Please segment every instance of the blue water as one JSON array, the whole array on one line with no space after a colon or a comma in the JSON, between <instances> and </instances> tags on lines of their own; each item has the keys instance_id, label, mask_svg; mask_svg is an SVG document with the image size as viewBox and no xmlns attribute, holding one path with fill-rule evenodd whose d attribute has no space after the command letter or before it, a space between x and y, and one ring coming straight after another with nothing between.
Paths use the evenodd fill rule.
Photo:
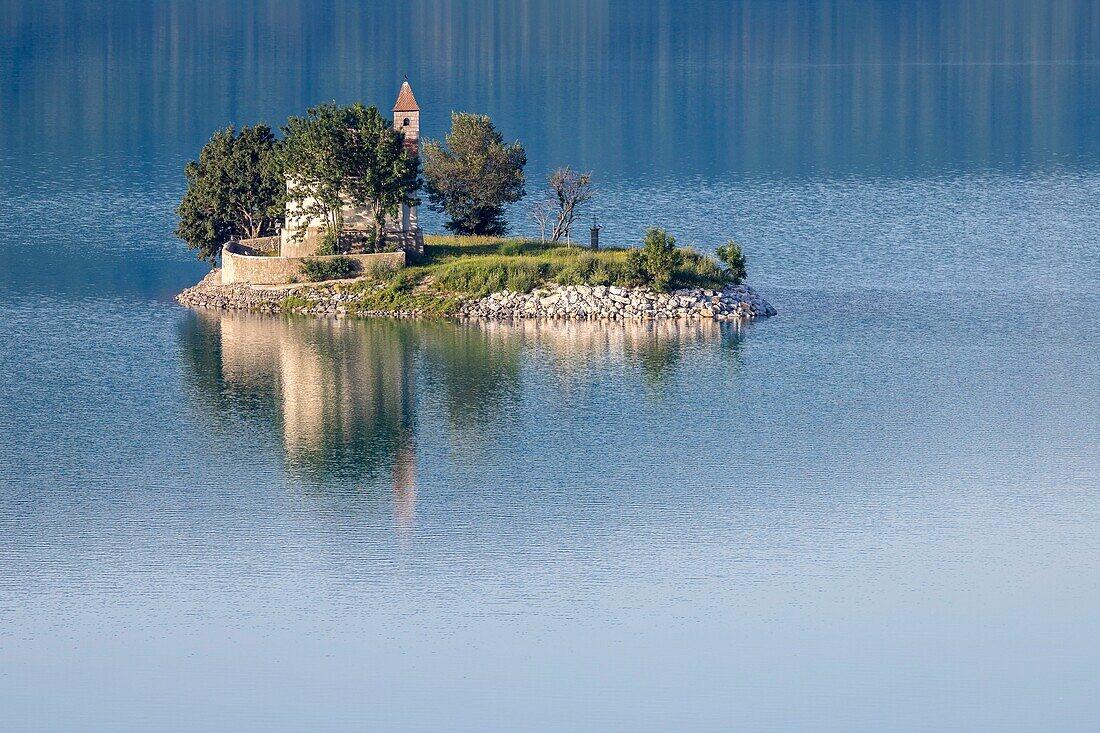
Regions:
<instances>
[{"instance_id":1,"label":"blue water","mask_svg":"<svg viewBox=\"0 0 1100 733\"><path fill-rule=\"evenodd\" d=\"M400 9L338 1L315 3L0 2L0 730L756 731L1094 731L1100 719L1100 358L1100 6L1089 2L406 3ZM390 105L403 73L414 83L427 136L443 134L451 108L485 112L528 147L531 179L561 163L594 170L605 241L627 245L656 223L703 250L736 236L749 254L750 278L781 314L738 330L728 325L472 324L326 320L185 311L171 297L205 271L171 234L184 164L220 125L280 119L325 98ZM532 233L521 204L510 215L517 233Z\"/></svg>"}]
</instances>

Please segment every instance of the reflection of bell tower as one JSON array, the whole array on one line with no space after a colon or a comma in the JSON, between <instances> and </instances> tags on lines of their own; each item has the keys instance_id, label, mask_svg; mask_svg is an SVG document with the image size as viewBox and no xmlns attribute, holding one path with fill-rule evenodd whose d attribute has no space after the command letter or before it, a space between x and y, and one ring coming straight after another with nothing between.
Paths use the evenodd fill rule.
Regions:
<instances>
[{"instance_id":1,"label":"reflection of bell tower","mask_svg":"<svg viewBox=\"0 0 1100 733\"><path fill-rule=\"evenodd\" d=\"M393 108L394 120L394 128L403 135L405 148L411 155L418 156L419 152L419 108L410 85L406 76L401 86L397 100ZM417 226L417 206L409 207L403 205L401 215L401 229L406 231L415 230Z\"/></svg>"},{"instance_id":2,"label":"reflection of bell tower","mask_svg":"<svg viewBox=\"0 0 1100 733\"><path fill-rule=\"evenodd\" d=\"M396 450L393 461L393 497L395 518L398 528L403 532L410 532L414 526L417 495L416 480L416 460L415 447L410 434L402 442Z\"/></svg>"}]
</instances>

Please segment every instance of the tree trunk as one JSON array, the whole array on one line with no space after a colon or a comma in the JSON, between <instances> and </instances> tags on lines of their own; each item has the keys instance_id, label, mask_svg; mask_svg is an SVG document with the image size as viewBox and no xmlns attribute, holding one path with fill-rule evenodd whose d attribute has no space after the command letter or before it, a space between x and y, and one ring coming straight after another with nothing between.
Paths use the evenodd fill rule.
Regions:
<instances>
[{"instance_id":1,"label":"tree trunk","mask_svg":"<svg viewBox=\"0 0 1100 733\"><path fill-rule=\"evenodd\" d=\"M568 237L568 226L565 224L567 213L563 208L558 214L552 232L551 242L558 242L563 236Z\"/></svg>"},{"instance_id":2,"label":"tree trunk","mask_svg":"<svg viewBox=\"0 0 1100 733\"><path fill-rule=\"evenodd\" d=\"M384 207L376 204L374 214L374 247L376 251L380 251L385 235L385 229L384 225L385 213Z\"/></svg>"}]
</instances>

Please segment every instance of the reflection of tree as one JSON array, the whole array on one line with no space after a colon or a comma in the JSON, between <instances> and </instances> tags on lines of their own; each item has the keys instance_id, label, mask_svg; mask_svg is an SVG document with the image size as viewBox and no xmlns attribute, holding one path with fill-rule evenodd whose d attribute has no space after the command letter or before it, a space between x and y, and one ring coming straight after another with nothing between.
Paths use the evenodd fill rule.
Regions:
<instances>
[{"instance_id":1,"label":"reflection of tree","mask_svg":"<svg viewBox=\"0 0 1100 733\"><path fill-rule=\"evenodd\" d=\"M681 361L688 351L699 344L717 341L721 345L723 354L730 348L736 359L739 352L739 327L734 324L711 321L691 321L670 320L647 322L635 325L631 331L626 350L638 363L648 387L660 391L670 382L677 373Z\"/></svg>"},{"instance_id":2,"label":"reflection of tree","mask_svg":"<svg viewBox=\"0 0 1100 733\"><path fill-rule=\"evenodd\" d=\"M490 329L478 322L439 323L423 323L427 378L434 390L442 394L450 423L456 429L476 428L497 420L508 411L508 407L519 403L522 340L516 334Z\"/></svg>"},{"instance_id":3,"label":"reflection of tree","mask_svg":"<svg viewBox=\"0 0 1100 733\"><path fill-rule=\"evenodd\" d=\"M654 330L642 331L635 342L634 349L644 376L648 385L655 388L660 387L671 378L680 359L681 353L681 346L678 334L670 336Z\"/></svg>"},{"instance_id":4,"label":"reflection of tree","mask_svg":"<svg viewBox=\"0 0 1100 733\"><path fill-rule=\"evenodd\" d=\"M486 62L501 71L493 79L493 97L517 101L501 118L503 130L523 129L523 141L544 160L582 159L598 170L630 172L637 166L637 151L646 150L646 170L677 176L699 170L720 175L731 168L772 179L816 171L932 175L963 160L981 170L1013 163L1093 164L1099 146L1094 124L1096 12L1092 0L996 3L932 2L891 3L890 12L866 12L849 0L737 3L641 0L629 4L630 22L620 22L621 11L615 3L580 0L493 1L463 3L432 28L434 43L417 46L418 67L432 70L434 88L454 100L481 96ZM0 14L5 59L20 68L20 84L0 84L0 141L31 150L47 126L62 153L88 164L118 165L111 153L124 143L184 142L175 152L191 154L213 125L238 116L234 106L245 92L253 100L326 99L338 88L374 101L387 100L412 51L407 29L440 15L441 2L373 3L333 0L321 14L309 0L282 0L278 13L255 13L252 3L143 3L106 13L89 1L19 4L19 11ZM715 134L682 136L684 96L707 100L693 113L692 124ZM998 120L1018 120L1020 124L991 124L981 104L960 110L959 100L998 100ZM567 104L575 86L564 82L563 65L577 74L591 104ZM226 48L249 63L236 65L232 73L214 73ZM1082 63L1035 64L1022 74L1012 62L1034 59L1090 59ZM124 86L111 83L118 68L145 68ZM37 28L57 29L49 42L30 43ZM70 59L80 49L81 74L72 76ZM178 80L170 94L160 93L162 79ZM356 59L372 58L368 80ZM617 120L615 136L606 135L608 119ZM287 61L310 56L312 63L294 66ZM736 53L726 53L731 38L739 38ZM155 32L174 42L149 43ZM270 38L279 38L279 53L271 53Z\"/></svg>"},{"instance_id":5,"label":"reflection of tree","mask_svg":"<svg viewBox=\"0 0 1100 733\"><path fill-rule=\"evenodd\" d=\"M721 349L720 353L725 358L730 360L735 367L741 367L743 356L742 352L745 335L745 329L738 322L726 322L721 325L720 331L721 337L720 341Z\"/></svg>"},{"instance_id":6,"label":"reflection of tree","mask_svg":"<svg viewBox=\"0 0 1100 733\"><path fill-rule=\"evenodd\" d=\"M717 341L721 357L730 359L735 368L740 366L743 331L741 325L734 322L704 321L679 321L671 320L638 324L631 339L632 351L639 364L648 387L657 392L662 392L678 372L680 363L689 350L701 344Z\"/></svg>"},{"instance_id":7,"label":"reflection of tree","mask_svg":"<svg viewBox=\"0 0 1100 733\"><path fill-rule=\"evenodd\" d=\"M220 322L205 311L187 311L179 327L179 338L180 352L184 367L184 377L190 388L189 393L206 407L216 410L225 406L221 362Z\"/></svg>"}]
</instances>

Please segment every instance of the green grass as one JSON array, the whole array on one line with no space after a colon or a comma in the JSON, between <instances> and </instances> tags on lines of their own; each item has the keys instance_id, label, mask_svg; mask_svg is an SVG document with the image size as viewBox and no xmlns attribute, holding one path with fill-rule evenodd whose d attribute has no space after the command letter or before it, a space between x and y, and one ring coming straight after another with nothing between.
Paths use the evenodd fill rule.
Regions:
<instances>
[{"instance_id":1,"label":"green grass","mask_svg":"<svg viewBox=\"0 0 1100 733\"><path fill-rule=\"evenodd\" d=\"M428 265L435 264L458 258L493 255L535 255L552 249L567 249L567 247L527 239L473 236L429 235L425 239L426 254L421 262Z\"/></svg>"},{"instance_id":2,"label":"green grass","mask_svg":"<svg viewBox=\"0 0 1100 733\"><path fill-rule=\"evenodd\" d=\"M447 293L424 286L431 268L420 266L413 266L394 271L374 271L362 280L337 286L340 291L355 296L344 304L350 312L375 312L416 311L425 315L446 315L456 312L462 300L452 293Z\"/></svg>"},{"instance_id":3,"label":"green grass","mask_svg":"<svg viewBox=\"0 0 1100 733\"><path fill-rule=\"evenodd\" d=\"M548 283L567 285L617 285L623 287L638 287L646 284L646 277L631 260L631 250L611 248L593 251L578 247L529 240L475 237L435 236L426 238L426 253L421 265L431 271L437 287L442 290L477 297L505 289L526 292ZM730 281L714 258L689 249L680 248L670 287L722 287Z\"/></svg>"},{"instance_id":4,"label":"green grass","mask_svg":"<svg viewBox=\"0 0 1100 733\"><path fill-rule=\"evenodd\" d=\"M507 289L528 292L548 278L551 268L548 262L532 257L497 255L484 255L450 261L435 266L433 274L436 287L445 292L467 294L478 298L490 293Z\"/></svg>"},{"instance_id":5,"label":"green grass","mask_svg":"<svg viewBox=\"0 0 1100 733\"><path fill-rule=\"evenodd\" d=\"M414 311L422 315L435 316L442 316L456 313L461 303L458 297L433 294L424 292L416 293L384 289L374 293L364 294L348 305L349 312L369 313L374 312Z\"/></svg>"},{"instance_id":6,"label":"green grass","mask_svg":"<svg viewBox=\"0 0 1100 733\"><path fill-rule=\"evenodd\" d=\"M338 289L354 296L346 305L351 312L414 310L426 315L446 315L455 312L465 298L479 298L501 290L528 292L551 283L566 285L617 285L623 287L638 287L646 284L646 277L638 268L637 255L631 255L631 250L609 248L597 251L530 240L483 237L430 236L426 238L425 256L416 264L394 271L383 268L369 268L357 282L337 285ZM714 258L682 248L670 287L723 287L729 280Z\"/></svg>"},{"instance_id":7,"label":"green grass","mask_svg":"<svg viewBox=\"0 0 1100 733\"><path fill-rule=\"evenodd\" d=\"M290 312L296 309L302 308L306 308L312 305L311 301L296 295L291 295L282 299L279 303L280 309L285 312Z\"/></svg>"}]
</instances>

